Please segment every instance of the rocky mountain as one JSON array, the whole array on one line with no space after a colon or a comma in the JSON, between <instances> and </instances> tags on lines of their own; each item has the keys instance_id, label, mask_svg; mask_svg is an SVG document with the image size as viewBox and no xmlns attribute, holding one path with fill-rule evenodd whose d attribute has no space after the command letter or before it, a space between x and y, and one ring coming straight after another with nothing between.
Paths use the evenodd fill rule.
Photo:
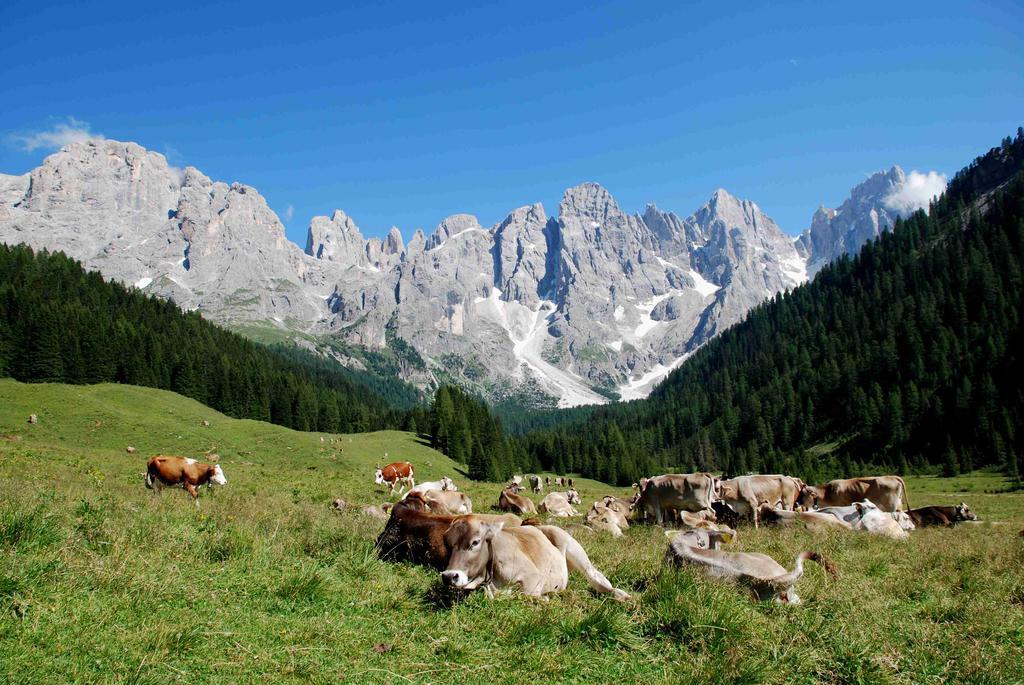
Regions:
<instances>
[{"instance_id":1,"label":"rocky mountain","mask_svg":"<svg viewBox=\"0 0 1024 685\"><path fill-rule=\"evenodd\" d=\"M132 143L100 140L68 145L26 176L0 176L0 240L65 252L107 275L231 325L272 325L282 330L377 349L411 347L426 361L417 381L446 376L477 387L494 397L549 397L564 406L641 397L697 348L767 297L807 280L805 256L816 258L835 244L822 228L794 244L757 205L719 190L693 214L685 218L649 205L642 215L624 212L605 188L590 182L566 190L554 218L539 204L520 207L494 226L484 227L471 215L448 216L429 236L418 230L405 242L396 227L383 239L365 239L354 220L341 211L311 219L305 251L286 239L282 224L253 187L212 181L194 168L175 169L160 155ZM845 236L842 223L832 231Z\"/></svg>"},{"instance_id":2,"label":"rocky mountain","mask_svg":"<svg viewBox=\"0 0 1024 685\"><path fill-rule=\"evenodd\" d=\"M905 216L926 203L929 198L926 194L908 202L901 195L908 185L908 177L899 166L894 166L887 171L876 173L852 189L849 197L838 208L832 209L821 206L813 215L810 227L802 233L796 241L797 249L806 260L808 274L813 277L822 266L843 255L856 253L864 243L877 237L881 232L891 229L897 217Z\"/></svg>"}]
</instances>

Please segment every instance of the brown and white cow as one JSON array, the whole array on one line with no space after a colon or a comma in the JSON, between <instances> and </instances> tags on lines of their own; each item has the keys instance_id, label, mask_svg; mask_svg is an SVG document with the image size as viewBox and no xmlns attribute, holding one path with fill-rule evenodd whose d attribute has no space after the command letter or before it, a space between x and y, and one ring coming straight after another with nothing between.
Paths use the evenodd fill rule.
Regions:
<instances>
[{"instance_id":1,"label":"brown and white cow","mask_svg":"<svg viewBox=\"0 0 1024 685\"><path fill-rule=\"evenodd\" d=\"M522 489L514 486L502 489L498 502L498 508L503 511L507 511L519 514L537 514L537 508L533 501L518 492Z\"/></svg>"},{"instance_id":2,"label":"brown and white cow","mask_svg":"<svg viewBox=\"0 0 1024 685\"><path fill-rule=\"evenodd\" d=\"M731 540L731 531L687 530L672 537L666 556L667 561L680 566L685 565L700 568L710 577L714 579L741 583L749 588L758 600L771 599L783 603L799 603L800 599L795 590L795 584L803 576L803 564L805 560L813 560L820 564L832 577L836 576L834 565L816 552L806 551L796 556L794 571L789 571L763 553L730 552L718 549L719 544Z\"/></svg>"},{"instance_id":3,"label":"brown and white cow","mask_svg":"<svg viewBox=\"0 0 1024 685\"><path fill-rule=\"evenodd\" d=\"M804 485L796 502L806 509L836 506L848 506L864 500L871 500L880 510L889 512L902 510L905 500L909 509L905 483L901 477L894 475L833 480L819 486Z\"/></svg>"},{"instance_id":4,"label":"brown and white cow","mask_svg":"<svg viewBox=\"0 0 1024 685\"><path fill-rule=\"evenodd\" d=\"M194 459L176 456L155 455L148 462L145 477L146 487L159 494L161 487L183 487L191 496L198 507L198 488L205 484L227 485L227 480L219 464L211 464L200 462Z\"/></svg>"},{"instance_id":5,"label":"brown and white cow","mask_svg":"<svg viewBox=\"0 0 1024 685\"><path fill-rule=\"evenodd\" d=\"M953 527L957 523L967 521L977 521L977 516L973 513L965 502L961 502L958 506L928 506L910 510L906 512L916 526L922 527L935 526Z\"/></svg>"},{"instance_id":6,"label":"brown and white cow","mask_svg":"<svg viewBox=\"0 0 1024 685\"><path fill-rule=\"evenodd\" d=\"M410 488L415 487L414 468L410 462L395 462L387 465L382 468L378 466L375 471L375 484L385 484L389 486L389 494L393 494L396 487L401 483L400 493L405 490L406 484Z\"/></svg>"},{"instance_id":7,"label":"brown and white cow","mask_svg":"<svg viewBox=\"0 0 1024 685\"><path fill-rule=\"evenodd\" d=\"M487 523L474 514L456 519L443 538L451 552L449 562L442 574L443 583L455 588L468 591L483 587L489 596L506 587L518 587L525 595L539 597L562 590L567 586L569 570L582 572L596 592L611 594L615 600L624 601L631 599L627 593L614 587L592 563L581 545L567 531L555 526L525 526L506 528L500 523Z\"/></svg>"},{"instance_id":8,"label":"brown and white cow","mask_svg":"<svg viewBox=\"0 0 1024 685\"><path fill-rule=\"evenodd\" d=\"M695 512L704 512L705 517L714 520L715 515L712 506L717 480L709 473L692 473L690 474L670 474L653 477L645 482L638 501L638 507L646 517L653 517L658 524L664 523L667 509Z\"/></svg>"},{"instance_id":9,"label":"brown and white cow","mask_svg":"<svg viewBox=\"0 0 1024 685\"><path fill-rule=\"evenodd\" d=\"M385 561L407 561L428 566L440 571L446 569L450 551L444 540L445 533L458 517L450 515L433 513L430 509L430 505L419 493L400 501L391 507L390 515L384 529L377 538L376 545L378 556ZM476 515L479 519L491 522L499 522L508 527L518 526L523 522L520 518L511 514L498 515Z\"/></svg>"}]
</instances>

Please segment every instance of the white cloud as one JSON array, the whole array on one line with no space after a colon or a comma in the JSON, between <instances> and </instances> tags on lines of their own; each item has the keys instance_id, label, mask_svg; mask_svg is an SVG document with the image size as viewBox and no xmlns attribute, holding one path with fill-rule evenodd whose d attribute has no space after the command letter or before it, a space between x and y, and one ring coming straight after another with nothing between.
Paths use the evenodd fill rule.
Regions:
<instances>
[{"instance_id":1,"label":"white cloud","mask_svg":"<svg viewBox=\"0 0 1024 685\"><path fill-rule=\"evenodd\" d=\"M88 123L80 121L71 116L66 121L57 123L48 130L12 135L11 139L19 147L27 152L32 152L37 149L56 150L71 143L82 142L92 139L103 139L103 134L92 132Z\"/></svg>"},{"instance_id":2,"label":"white cloud","mask_svg":"<svg viewBox=\"0 0 1024 685\"><path fill-rule=\"evenodd\" d=\"M294 216L294 209L293 205L289 204L286 209L284 213L284 217L285 221L291 221Z\"/></svg>"},{"instance_id":3,"label":"white cloud","mask_svg":"<svg viewBox=\"0 0 1024 685\"><path fill-rule=\"evenodd\" d=\"M947 182L947 175L932 171L925 173L916 171L911 171L903 184L893 189L884 201L885 206L902 214L909 214L918 209L927 208L932 198L941 194L945 189Z\"/></svg>"}]
</instances>

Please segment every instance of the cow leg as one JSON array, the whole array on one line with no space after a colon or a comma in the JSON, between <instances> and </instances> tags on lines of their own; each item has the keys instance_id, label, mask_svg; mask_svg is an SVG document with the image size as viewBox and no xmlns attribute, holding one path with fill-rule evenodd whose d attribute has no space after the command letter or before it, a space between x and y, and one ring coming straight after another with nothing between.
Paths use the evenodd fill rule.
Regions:
<instances>
[{"instance_id":1,"label":"cow leg","mask_svg":"<svg viewBox=\"0 0 1024 685\"><path fill-rule=\"evenodd\" d=\"M612 594L617 601L627 601L631 599L629 594L613 586L610 582L592 563L583 547L568 533L562 529L554 526L541 526L540 529L545 535L565 557L569 571L578 571L584 574L591 587L599 593Z\"/></svg>"},{"instance_id":2,"label":"cow leg","mask_svg":"<svg viewBox=\"0 0 1024 685\"><path fill-rule=\"evenodd\" d=\"M198 496L198 492L195 486L190 483L186 482L183 485L184 489L191 495L196 506L199 507Z\"/></svg>"}]
</instances>

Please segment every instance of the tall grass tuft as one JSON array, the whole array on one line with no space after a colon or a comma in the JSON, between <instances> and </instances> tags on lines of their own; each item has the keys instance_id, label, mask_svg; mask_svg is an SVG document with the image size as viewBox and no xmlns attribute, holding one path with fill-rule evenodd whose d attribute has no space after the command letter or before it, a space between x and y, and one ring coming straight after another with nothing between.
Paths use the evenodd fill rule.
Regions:
<instances>
[{"instance_id":1,"label":"tall grass tuft","mask_svg":"<svg viewBox=\"0 0 1024 685\"><path fill-rule=\"evenodd\" d=\"M274 592L275 596L293 604L306 604L321 600L324 596L325 586L325 579L317 567L306 566L288 575L277 588Z\"/></svg>"},{"instance_id":2,"label":"tall grass tuft","mask_svg":"<svg viewBox=\"0 0 1024 685\"><path fill-rule=\"evenodd\" d=\"M49 546L54 544L60 540L61 534L53 515L40 506L30 510L20 510L5 506L0 512L0 545L13 548L17 551L24 552Z\"/></svg>"}]
</instances>

